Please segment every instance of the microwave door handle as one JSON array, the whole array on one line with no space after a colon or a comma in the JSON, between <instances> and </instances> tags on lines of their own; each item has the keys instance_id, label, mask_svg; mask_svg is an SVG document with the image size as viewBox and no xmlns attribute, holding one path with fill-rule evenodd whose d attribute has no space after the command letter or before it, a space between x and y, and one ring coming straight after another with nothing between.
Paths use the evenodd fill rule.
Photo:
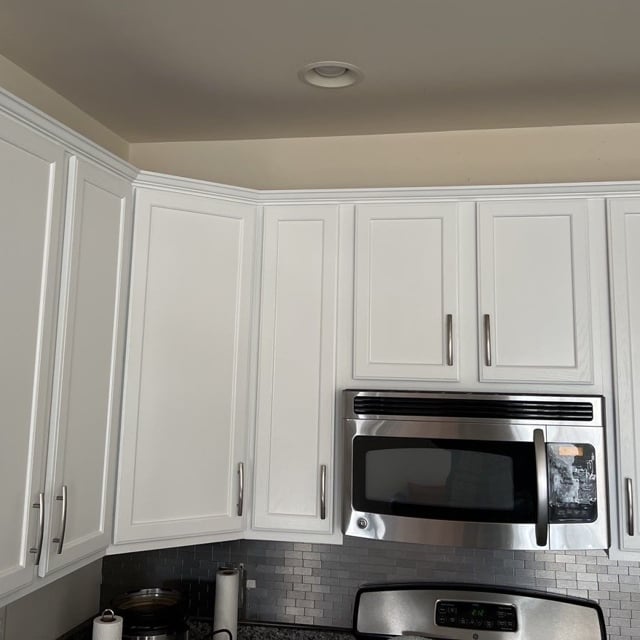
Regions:
<instances>
[{"instance_id":1,"label":"microwave door handle","mask_svg":"<svg viewBox=\"0 0 640 640\"><path fill-rule=\"evenodd\" d=\"M546 453L546 447L543 429L534 429L534 446L536 473L537 493L536 524L535 523L536 543L540 546L546 546L548 535L548 483Z\"/></svg>"}]
</instances>

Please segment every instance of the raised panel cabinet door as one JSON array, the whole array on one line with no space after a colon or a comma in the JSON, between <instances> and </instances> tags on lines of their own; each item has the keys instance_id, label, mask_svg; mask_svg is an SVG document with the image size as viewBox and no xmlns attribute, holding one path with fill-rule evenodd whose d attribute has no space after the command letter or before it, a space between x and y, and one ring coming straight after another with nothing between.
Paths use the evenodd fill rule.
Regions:
<instances>
[{"instance_id":1,"label":"raised panel cabinet door","mask_svg":"<svg viewBox=\"0 0 640 640\"><path fill-rule=\"evenodd\" d=\"M360 204L356 207L355 262L354 378L453 380L459 379L458 248L458 207L457 203Z\"/></svg>"},{"instance_id":2,"label":"raised panel cabinet door","mask_svg":"<svg viewBox=\"0 0 640 640\"><path fill-rule=\"evenodd\" d=\"M252 274L255 225L255 206L207 197L140 188L136 193L136 207L122 433L121 438L115 533L115 543L216 534L242 530L244 519L238 471L244 459L247 428Z\"/></svg>"},{"instance_id":3,"label":"raised panel cabinet door","mask_svg":"<svg viewBox=\"0 0 640 640\"><path fill-rule=\"evenodd\" d=\"M47 480L49 508L47 544L47 554L39 569L42 576L103 550L111 543L114 493L121 400L123 358L132 228L131 183L87 161L73 157L70 161L61 294L58 327L58 343Z\"/></svg>"},{"instance_id":4,"label":"raised panel cabinet door","mask_svg":"<svg viewBox=\"0 0 640 640\"><path fill-rule=\"evenodd\" d=\"M619 497L619 538L622 550L640 550L640 518L638 494L640 485L640 270L640 198L623 198L609 200L609 231L611 278L611 302L614 356L614 381L616 401L617 481L617 493Z\"/></svg>"},{"instance_id":5,"label":"raised panel cabinet door","mask_svg":"<svg viewBox=\"0 0 640 640\"><path fill-rule=\"evenodd\" d=\"M593 383L592 335L589 270L589 212L586 200L541 200L482 202L478 205L478 313L480 377L484 381Z\"/></svg>"},{"instance_id":6,"label":"raised panel cabinet door","mask_svg":"<svg viewBox=\"0 0 640 640\"><path fill-rule=\"evenodd\" d=\"M50 505L44 503L44 451L48 426L53 361L56 299L58 287L60 246L62 239L62 181L64 166L64 152L62 148L4 115L0 115L0 191L2 202L0 213L0 296L2 302L2 330L0 334L0 404L2 415L0 430L0 467L2 474L0 485L0 597L32 582L37 554L29 551L41 547L43 529L39 525Z\"/></svg>"},{"instance_id":7,"label":"raised panel cabinet door","mask_svg":"<svg viewBox=\"0 0 640 640\"><path fill-rule=\"evenodd\" d=\"M338 206L293 204L265 207L261 298L259 363L253 523L253 528L304 532L331 533L333 524L333 453L338 253Z\"/></svg>"}]
</instances>

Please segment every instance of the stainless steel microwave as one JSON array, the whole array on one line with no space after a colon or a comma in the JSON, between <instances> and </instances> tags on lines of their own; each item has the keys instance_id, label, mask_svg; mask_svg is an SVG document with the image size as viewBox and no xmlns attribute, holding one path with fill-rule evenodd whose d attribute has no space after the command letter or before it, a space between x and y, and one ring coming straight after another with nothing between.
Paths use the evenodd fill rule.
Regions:
<instances>
[{"instance_id":1,"label":"stainless steel microwave","mask_svg":"<svg viewBox=\"0 0 640 640\"><path fill-rule=\"evenodd\" d=\"M346 535L403 542L499 549L604 549L608 547L607 509L604 448L604 398L597 396L531 395L346 390L344 394L345 465L343 530Z\"/></svg>"}]
</instances>

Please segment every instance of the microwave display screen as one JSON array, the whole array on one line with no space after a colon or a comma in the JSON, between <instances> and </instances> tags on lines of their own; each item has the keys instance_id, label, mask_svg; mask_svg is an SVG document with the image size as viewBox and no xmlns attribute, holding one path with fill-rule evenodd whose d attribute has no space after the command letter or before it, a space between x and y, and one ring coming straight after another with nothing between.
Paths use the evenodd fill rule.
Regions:
<instances>
[{"instance_id":1,"label":"microwave display screen","mask_svg":"<svg viewBox=\"0 0 640 640\"><path fill-rule=\"evenodd\" d=\"M354 438L353 496L355 508L363 511L420 518L427 517L452 520L471 520L495 522L534 522L537 491L535 480L535 458L533 444L520 442L498 442L418 438L369 437Z\"/></svg>"}]
</instances>

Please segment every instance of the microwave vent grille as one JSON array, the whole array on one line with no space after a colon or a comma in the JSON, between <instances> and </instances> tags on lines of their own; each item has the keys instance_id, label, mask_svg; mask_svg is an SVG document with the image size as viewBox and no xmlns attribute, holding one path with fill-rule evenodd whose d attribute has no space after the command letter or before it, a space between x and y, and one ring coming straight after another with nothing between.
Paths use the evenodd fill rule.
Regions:
<instances>
[{"instance_id":1,"label":"microwave vent grille","mask_svg":"<svg viewBox=\"0 0 640 640\"><path fill-rule=\"evenodd\" d=\"M405 397L355 396L353 406L354 413L361 416L445 417L458 418L477 418L515 420L566 421L592 422L594 417L593 403L588 401L534 400L503 400L452 398Z\"/></svg>"}]
</instances>

